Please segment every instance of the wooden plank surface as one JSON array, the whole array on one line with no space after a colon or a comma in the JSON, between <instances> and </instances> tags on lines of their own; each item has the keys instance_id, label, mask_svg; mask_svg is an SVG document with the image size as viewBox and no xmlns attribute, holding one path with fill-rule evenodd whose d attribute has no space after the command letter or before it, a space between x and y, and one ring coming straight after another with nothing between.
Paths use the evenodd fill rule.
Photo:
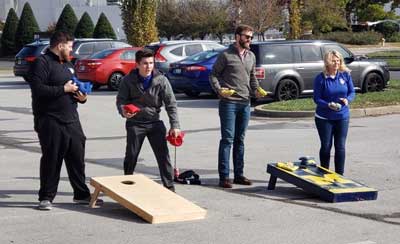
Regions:
<instances>
[{"instance_id":1,"label":"wooden plank surface","mask_svg":"<svg viewBox=\"0 0 400 244\"><path fill-rule=\"evenodd\" d=\"M91 178L91 184L96 188L100 188L101 191L148 222L153 223L161 223L204 219L207 211L198 206L150 179L141 174L136 174L134 175L95 177Z\"/></svg>"}]
</instances>

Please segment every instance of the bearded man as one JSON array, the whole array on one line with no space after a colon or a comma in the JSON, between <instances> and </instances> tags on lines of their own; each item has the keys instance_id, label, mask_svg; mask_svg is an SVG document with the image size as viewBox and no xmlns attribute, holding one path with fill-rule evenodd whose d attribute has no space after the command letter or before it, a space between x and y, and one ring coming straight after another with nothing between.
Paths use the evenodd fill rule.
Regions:
<instances>
[{"instance_id":1,"label":"bearded man","mask_svg":"<svg viewBox=\"0 0 400 244\"><path fill-rule=\"evenodd\" d=\"M60 32L55 32L50 40L50 48L46 53L38 57L30 68L28 81L32 92L32 107L34 119L34 128L38 135L42 153L40 164L40 171L39 210L51 210L53 200L56 195L61 172L62 161L65 160L66 167L71 185L74 193L73 201L82 204L89 204L91 195L89 190L85 182L85 167L84 163L85 145L86 138L84 134L81 126L77 109L77 103L85 103L87 99L87 95L80 92L76 84L73 84L72 79L75 73L73 66L70 62L70 54L72 50L73 38L68 33Z\"/></svg>"},{"instance_id":2,"label":"bearded man","mask_svg":"<svg viewBox=\"0 0 400 244\"><path fill-rule=\"evenodd\" d=\"M234 175L233 184L250 185L253 183L243 175L244 163L244 139L250 116L250 94L255 94L256 97L261 97L259 84L255 76L255 69L256 59L254 53L250 51L250 44L253 38L253 28L247 25L239 25L235 31L235 43L219 55L210 75L210 83L213 88L220 98L219 107L219 113L221 128L221 139L219 145L218 162L219 182L219 186L225 188L232 188L232 183L229 179L229 164L232 145L233 145L233 161Z\"/></svg>"}]
</instances>

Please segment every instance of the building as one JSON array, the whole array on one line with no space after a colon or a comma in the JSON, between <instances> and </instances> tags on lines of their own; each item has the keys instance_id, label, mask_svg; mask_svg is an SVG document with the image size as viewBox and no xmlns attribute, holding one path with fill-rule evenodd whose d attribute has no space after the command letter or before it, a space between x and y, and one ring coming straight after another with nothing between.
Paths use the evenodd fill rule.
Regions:
<instances>
[{"instance_id":1,"label":"building","mask_svg":"<svg viewBox=\"0 0 400 244\"><path fill-rule=\"evenodd\" d=\"M14 8L18 16L20 17L24 4L28 1L32 8L32 9L41 31L46 31L49 25L56 23L65 5L70 4L79 20L85 11L91 16L95 26L99 17L102 12L107 16L116 34L118 39L125 39L125 34L122 28L122 20L120 16L121 12L119 6L122 2L119 0L0 0L0 21L5 21L10 8Z\"/></svg>"}]
</instances>

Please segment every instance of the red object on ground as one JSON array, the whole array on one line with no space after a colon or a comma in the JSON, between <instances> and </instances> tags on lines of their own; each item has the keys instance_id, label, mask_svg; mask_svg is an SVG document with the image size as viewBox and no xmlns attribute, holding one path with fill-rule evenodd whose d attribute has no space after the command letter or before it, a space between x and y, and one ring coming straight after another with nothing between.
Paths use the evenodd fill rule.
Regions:
<instances>
[{"instance_id":1,"label":"red object on ground","mask_svg":"<svg viewBox=\"0 0 400 244\"><path fill-rule=\"evenodd\" d=\"M185 134L184 132L180 132L180 134L176 137L171 136L173 135L168 135L166 138L169 143L174 146L178 147L182 145L183 143L184 136Z\"/></svg>"},{"instance_id":2,"label":"red object on ground","mask_svg":"<svg viewBox=\"0 0 400 244\"><path fill-rule=\"evenodd\" d=\"M136 113L140 111L140 110L141 109L136 106L132 104L126 104L128 105L124 105L123 108L127 113Z\"/></svg>"}]
</instances>

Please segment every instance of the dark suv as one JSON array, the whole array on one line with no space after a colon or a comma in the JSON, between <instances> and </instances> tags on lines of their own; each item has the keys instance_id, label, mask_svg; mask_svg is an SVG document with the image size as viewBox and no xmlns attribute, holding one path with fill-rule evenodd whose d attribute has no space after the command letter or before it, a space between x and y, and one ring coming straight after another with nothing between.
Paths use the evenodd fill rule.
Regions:
<instances>
[{"instance_id":1,"label":"dark suv","mask_svg":"<svg viewBox=\"0 0 400 244\"><path fill-rule=\"evenodd\" d=\"M385 88L390 77L387 63L380 60L374 60L359 56L355 56L347 49L336 42L328 41L307 40L295 41L277 40L257 43L253 43L250 48L256 54L256 75L262 87L273 95L276 100L284 100L295 99L304 94L312 93L313 89L313 82L318 73L322 72L324 67L323 54L330 50L335 50L341 53L349 70L350 69L355 88L364 92L379 91Z\"/></svg>"},{"instance_id":2,"label":"dark suv","mask_svg":"<svg viewBox=\"0 0 400 244\"><path fill-rule=\"evenodd\" d=\"M74 41L72 54L72 61L74 64L77 59L85 58L97 52L101 51L105 49L114 48L131 47L131 45L121 41L110 39L105 39L83 38L81 39L75 39ZM26 80L28 80L26 76L30 66L37 57L45 53L49 46L49 40L39 40L32 43L26 45L19 51L15 57L14 72L14 76L22 76Z\"/></svg>"}]
</instances>

